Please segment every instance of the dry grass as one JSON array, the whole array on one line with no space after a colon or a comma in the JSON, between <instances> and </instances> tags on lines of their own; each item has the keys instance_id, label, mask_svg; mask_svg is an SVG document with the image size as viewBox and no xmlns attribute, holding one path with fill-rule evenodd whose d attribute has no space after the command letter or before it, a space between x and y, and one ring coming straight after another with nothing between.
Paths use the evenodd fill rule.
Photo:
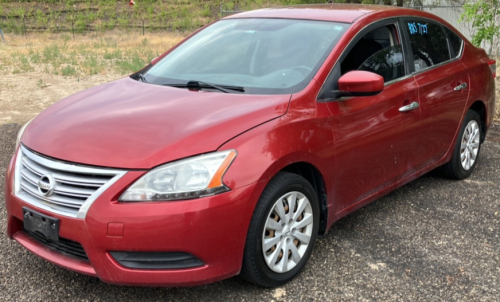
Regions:
<instances>
[{"instance_id":1,"label":"dry grass","mask_svg":"<svg viewBox=\"0 0 500 302\"><path fill-rule=\"evenodd\" d=\"M6 36L8 44L0 42L0 72L2 76L0 83L0 124L7 123L24 123L55 102L84 89L104 83L127 75L144 67L149 61L170 48L185 36L179 33L149 33L144 36L140 33L120 32L116 31L89 35L78 35L74 38L66 34L52 34L46 33L29 35L27 40L25 36L17 35L10 35Z\"/></svg>"},{"instance_id":2,"label":"dry grass","mask_svg":"<svg viewBox=\"0 0 500 302\"><path fill-rule=\"evenodd\" d=\"M97 74L105 74L109 73L126 75L138 70L145 66L151 60L170 48L182 39L185 35L178 33L149 33L144 36L142 34L114 31L73 37L67 34L53 34L49 33L33 34L27 36L17 35L10 35L6 38L9 43L0 43L0 69L4 73L12 73L41 72L54 75L61 75L67 77L76 77L80 78Z\"/></svg>"}]
</instances>

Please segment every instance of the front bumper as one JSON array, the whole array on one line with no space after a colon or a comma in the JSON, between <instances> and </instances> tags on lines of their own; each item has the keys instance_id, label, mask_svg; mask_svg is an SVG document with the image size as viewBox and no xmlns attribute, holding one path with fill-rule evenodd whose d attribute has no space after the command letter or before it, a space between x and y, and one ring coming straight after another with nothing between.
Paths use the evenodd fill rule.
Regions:
<instances>
[{"instance_id":1,"label":"front bumper","mask_svg":"<svg viewBox=\"0 0 500 302\"><path fill-rule=\"evenodd\" d=\"M204 284L227 278L240 273L244 246L249 224L259 193L264 188L262 183L254 184L214 196L193 200L170 202L118 203L117 199L126 187L145 173L144 171L131 171L127 173L96 199L88 211L85 219L68 218L33 206L12 195L13 159L7 170L5 188L8 223L7 232L9 237L14 239L30 251L55 264L77 272L97 277L108 283L124 285L157 286L187 286ZM23 207L27 207L46 215L60 219L60 237L76 242L82 245L88 257L88 262L66 256L43 245L23 230ZM119 264L110 253L115 251L122 252L182 252L191 254L203 262L202 266L180 269L130 269Z\"/></svg>"}]
</instances>

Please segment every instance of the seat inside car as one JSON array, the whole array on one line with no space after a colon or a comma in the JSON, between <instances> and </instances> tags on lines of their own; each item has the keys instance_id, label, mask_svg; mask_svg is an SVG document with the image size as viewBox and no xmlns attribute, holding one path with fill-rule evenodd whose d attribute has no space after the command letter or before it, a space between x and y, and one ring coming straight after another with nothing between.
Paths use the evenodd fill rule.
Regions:
<instances>
[{"instance_id":1,"label":"seat inside car","mask_svg":"<svg viewBox=\"0 0 500 302\"><path fill-rule=\"evenodd\" d=\"M350 51L346 57L343 61L341 65L341 73L344 74L350 71L354 70L358 70L362 63L371 56L377 52L383 49L394 45L394 43L390 29L386 26L383 26L372 31L368 33L359 40Z\"/></svg>"}]
</instances>

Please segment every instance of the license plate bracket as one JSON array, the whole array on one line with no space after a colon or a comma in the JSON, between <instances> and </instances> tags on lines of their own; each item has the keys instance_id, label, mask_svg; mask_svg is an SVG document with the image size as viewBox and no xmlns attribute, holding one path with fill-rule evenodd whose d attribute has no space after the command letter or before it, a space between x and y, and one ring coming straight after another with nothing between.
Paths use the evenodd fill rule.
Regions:
<instances>
[{"instance_id":1,"label":"license plate bracket","mask_svg":"<svg viewBox=\"0 0 500 302\"><path fill-rule=\"evenodd\" d=\"M57 242L59 241L59 230L60 220L56 218L51 217L30 209L26 207L23 207L23 221L24 229L29 232L37 232L44 235L48 239Z\"/></svg>"}]
</instances>

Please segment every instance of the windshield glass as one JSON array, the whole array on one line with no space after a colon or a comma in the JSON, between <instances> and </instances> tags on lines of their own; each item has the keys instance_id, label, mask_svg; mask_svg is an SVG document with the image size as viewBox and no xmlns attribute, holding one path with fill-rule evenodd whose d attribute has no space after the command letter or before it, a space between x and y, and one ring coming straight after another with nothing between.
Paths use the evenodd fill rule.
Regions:
<instances>
[{"instance_id":1,"label":"windshield glass","mask_svg":"<svg viewBox=\"0 0 500 302\"><path fill-rule=\"evenodd\" d=\"M150 68L144 75L145 80L150 83L164 85L185 84L189 81L198 81L223 86L236 86L244 89L244 93L259 94L278 94L293 93L301 90L307 85L348 26L347 24L319 21L280 19L229 19L219 21L196 34Z\"/></svg>"}]
</instances>

